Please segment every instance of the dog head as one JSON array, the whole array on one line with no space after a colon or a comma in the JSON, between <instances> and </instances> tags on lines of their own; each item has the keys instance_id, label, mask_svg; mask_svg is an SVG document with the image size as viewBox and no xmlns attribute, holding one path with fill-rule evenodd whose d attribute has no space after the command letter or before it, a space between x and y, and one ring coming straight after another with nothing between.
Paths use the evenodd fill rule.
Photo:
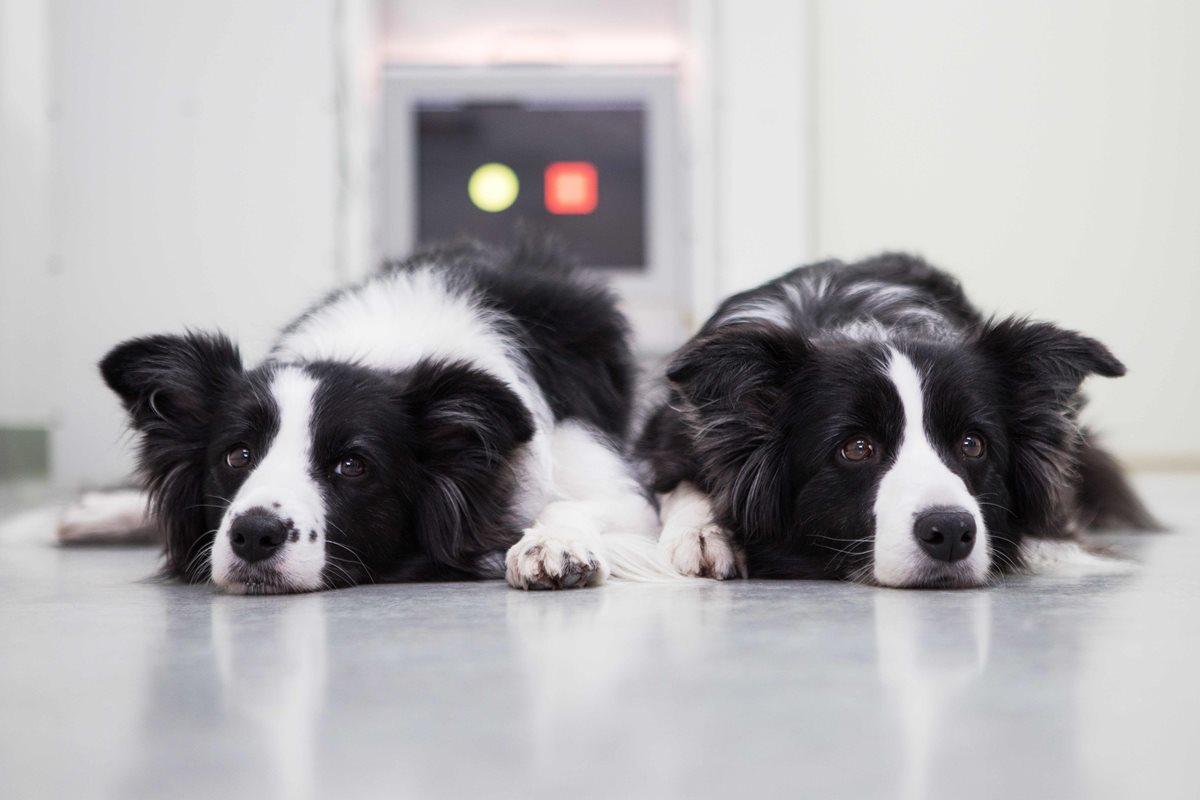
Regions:
<instances>
[{"instance_id":1,"label":"dog head","mask_svg":"<svg viewBox=\"0 0 1200 800\"><path fill-rule=\"evenodd\" d=\"M1120 376L1125 368L1101 343L1047 324L1011 319L984 325L965 338L831 337L814 342L784 328L755 322L723 326L696 339L678 355L667 372L691 430L691 438L719 521L741 537L752 575L849 578L891 586L969 586L984 583L995 570L1016 562L1021 535L1049 531L1062 524L1080 436L1075 420L1080 382L1089 374Z\"/></svg>"},{"instance_id":2,"label":"dog head","mask_svg":"<svg viewBox=\"0 0 1200 800\"><path fill-rule=\"evenodd\" d=\"M329 362L295 365L272 363L245 371L235 345L219 334L137 338L117 346L101 363L102 376L123 402L139 439L139 467L151 494L156 515L167 531L166 571L192 581L211 580L225 591L247 593L309 591L372 580L412 563L438 570L472 570L474 560L493 547L475 516L505 519L506 471L498 468L515 448L532 438L533 420L516 395L498 379L463 364L423 362L400 375Z\"/></svg>"}]
</instances>

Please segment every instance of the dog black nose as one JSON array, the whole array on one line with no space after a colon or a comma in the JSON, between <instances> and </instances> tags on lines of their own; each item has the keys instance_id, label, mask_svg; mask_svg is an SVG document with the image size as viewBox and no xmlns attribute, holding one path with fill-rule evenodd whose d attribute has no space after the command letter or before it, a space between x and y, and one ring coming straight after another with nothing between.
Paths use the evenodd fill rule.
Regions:
<instances>
[{"instance_id":1,"label":"dog black nose","mask_svg":"<svg viewBox=\"0 0 1200 800\"><path fill-rule=\"evenodd\" d=\"M229 532L232 548L235 554L246 562L255 562L269 557L286 541L288 534L288 527L283 521L271 515L251 513L240 516L233 521Z\"/></svg>"},{"instance_id":2,"label":"dog black nose","mask_svg":"<svg viewBox=\"0 0 1200 800\"><path fill-rule=\"evenodd\" d=\"M953 562L966 558L971 552L974 546L976 535L976 523L973 515L961 509L936 509L920 514L916 519L914 525L914 534L924 551L933 558L940 561Z\"/></svg>"}]
</instances>

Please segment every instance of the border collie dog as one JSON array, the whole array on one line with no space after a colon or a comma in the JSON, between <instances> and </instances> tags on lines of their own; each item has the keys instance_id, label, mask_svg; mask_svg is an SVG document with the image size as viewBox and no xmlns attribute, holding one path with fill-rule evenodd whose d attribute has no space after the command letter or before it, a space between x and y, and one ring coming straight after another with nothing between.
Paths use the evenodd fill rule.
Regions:
<instances>
[{"instance_id":1,"label":"border collie dog","mask_svg":"<svg viewBox=\"0 0 1200 800\"><path fill-rule=\"evenodd\" d=\"M285 327L264 363L246 370L233 343L220 334L159 335L127 341L110 352L99 365L105 381L120 396L139 439L139 465L155 520L165 533L165 570L169 575L236 593L301 592L381 580L505 576L515 588L565 588L602 582L606 577L654 569L657 514L622 453L630 418L633 371L626 323L608 290L573 272L546 243L530 243L509 252L468 245L426 251L388 267L362 284L333 294Z\"/></svg>"},{"instance_id":2,"label":"border collie dog","mask_svg":"<svg viewBox=\"0 0 1200 800\"><path fill-rule=\"evenodd\" d=\"M716 577L837 578L894 587L976 586L1005 571L1042 566L1053 553L1102 562L1076 545L1058 548L1049 542L1074 542L1078 529L1089 524L1152 527L1154 523L1109 456L1090 442L1078 423L1081 381L1090 374L1117 378L1126 370L1103 344L1076 333L1024 319L987 320L968 302L956 280L913 257L891 254L848 265L832 261L804 267L725 301L697 335L675 355L666 372L670 396L650 414L637 448L662 499L661 551L683 574Z\"/></svg>"}]
</instances>

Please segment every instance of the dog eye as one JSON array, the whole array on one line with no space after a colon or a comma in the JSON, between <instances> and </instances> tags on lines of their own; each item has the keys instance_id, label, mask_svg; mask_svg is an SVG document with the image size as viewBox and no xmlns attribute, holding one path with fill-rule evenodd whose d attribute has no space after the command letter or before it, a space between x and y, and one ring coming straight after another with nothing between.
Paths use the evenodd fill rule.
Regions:
<instances>
[{"instance_id":1,"label":"dog eye","mask_svg":"<svg viewBox=\"0 0 1200 800\"><path fill-rule=\"evenodd\" d=\"M876 449L872 440L864 436L853 436L845 441L841 447L841 457L851 462L864 462L874 457Z\"/></svg>"},{"instance_id":2,"label":"dog eye","mask_svg":"<svg viewBox=\"0 0 1200 800\"><path fill-rule=\"evenodd\" d=\"M961 450L964 456L974 459L980 458L986 453L986 443L982 436L975 433L968 433L962 438L961 445Z\"/></svg>"},{"instance_id":3,"label":"dog eye","mask_svg":"<svg viewBox=\"0 0 1200 800\"><path fill-rule=\"evenodd\" d=\"M248 466L252 460L252 452L245 444L237 444L228 451L225 456L225 461L228 466L234 469L242 469Z\"/></svg>"},{"instance_id":4,"label":"dog eye","mask_svg":"<svg viewBox=\"0 0 1200 800\"><path fill-rule=\"evenodd\" d=\"M339 476L347 478L354 478L361 477L366 471L366 467L363 461L356 457L348 456L341 459L335 467L335 473Z\"/></svg>"}]
</instances>

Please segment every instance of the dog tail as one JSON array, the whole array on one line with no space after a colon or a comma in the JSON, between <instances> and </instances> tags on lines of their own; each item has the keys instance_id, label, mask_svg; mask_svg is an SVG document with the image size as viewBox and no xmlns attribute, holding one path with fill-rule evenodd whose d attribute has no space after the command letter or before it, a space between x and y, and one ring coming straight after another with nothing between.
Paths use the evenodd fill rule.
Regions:
<instances>
[{"instance_id":1,"label":"dog tail","mask_svg":"<svg viewBox=\"0 0 1200 800\"><path fill-rule=\"evenodd\" d=\"M1120 528L1154 531L1164 530L1164 526L1151 514L1130 484L1124 472L1114 457L1098 445L1085 430L1085 442L1079 454L1079 464L1076 494L1081 519L1088 527L1101 529Z\"/></svg>"},{"instance_id":2,"label":"dog tail","mask_svg":"<svg viewBox=\"0 0 1200 800\"><path fill-rule=\"evenodd\" d=\"M661 554L654 539L635 534L604 533L601 538L605 553L608 557L612 579L639 582L681 582L691 580L674 569Z\"/></svg>"}]
</instances>

